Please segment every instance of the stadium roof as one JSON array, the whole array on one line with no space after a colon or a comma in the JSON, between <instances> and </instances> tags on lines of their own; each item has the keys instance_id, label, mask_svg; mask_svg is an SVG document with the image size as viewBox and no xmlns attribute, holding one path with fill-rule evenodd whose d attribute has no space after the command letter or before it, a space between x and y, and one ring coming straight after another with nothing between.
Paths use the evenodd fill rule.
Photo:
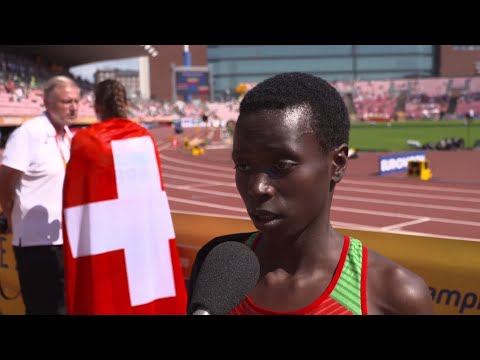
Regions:
<instances>
[{"instance_id":1,"label":"stadium roof","mask_svg":"<svg viewBox=\"0 0 480 360\"><path fill-rule=\"evenodd\" d=\"M144 56L148 55L147 51L139 45L0 45L0 50L4 49L17 54L28 56L35 56L39 55L48 60L59 64L68 68L74 66L100 61L117 59L133 57Z\"/></svg>"}]
</instances>

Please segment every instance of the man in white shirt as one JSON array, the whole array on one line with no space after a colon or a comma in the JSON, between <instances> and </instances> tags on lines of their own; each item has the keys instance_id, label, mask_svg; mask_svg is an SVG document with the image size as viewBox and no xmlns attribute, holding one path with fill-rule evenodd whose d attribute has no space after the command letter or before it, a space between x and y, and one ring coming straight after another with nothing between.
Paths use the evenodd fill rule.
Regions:
<instances>
[{"instance_id":1,"label":"man in white shirt","mask_svg":"<svg viewBox=\"0 0 480 360\"><path fill-rule=\"evenodd\" d=\"M57 76L46 82L44 89L44 102L46 110L44 114L26 122L12 133L7 142L0 168L0 204L7 217L9 226L13 232L12 243L15 255L21 290L26 309L26 314L65 314L63 262L62 211L62 191L66 165L69 159L71 134L67 126L77 118L80 98L80 89L69 77Z\"/></svg>"}]
</instances>

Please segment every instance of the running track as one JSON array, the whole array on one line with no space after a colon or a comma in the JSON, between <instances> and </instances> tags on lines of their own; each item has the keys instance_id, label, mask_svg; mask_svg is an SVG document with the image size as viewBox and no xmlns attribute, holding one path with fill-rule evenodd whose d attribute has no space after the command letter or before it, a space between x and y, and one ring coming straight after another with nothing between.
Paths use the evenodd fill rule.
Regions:
<instances>
[{"instance_id":1,"label":"running track","mask_svg":"<svg viewBox=\"0 0 480 360\"><path fill-rule=\"evenodd\" d=\"M480 241L480 151L438 152L426 153L434 177L429 181L408 178L402 174L380 177L376 175L378 154L361 153L358 159L350 160L346 176L336 188L331 213L331 220L334 227L465 240ZM173 149L170 142L173 135L172 128L160 128L151 130L159 148L162 164L163 178L172 212L245 219L249 219L241 199L235 187L233 165L230 159L230 148L221 145L207 149L205 155L194 157L189 153ZM193 134L186 132L186 136Z\"/></svg>"},{"instance_id":2,"label":"running track","mask_svg":"<svg viewBox=\"0 0 480 360\"><path fill-rule=\"evenodd\" d=\"M459 151L445 152L435 151L426 153L434 177L429 181L408 178L402 174L380 177L376 175L378 158L381 154L361 153L358 159L350 159L345 179L336 187L331 214L332 225L341 228L447 238L463 240L480 241L480 151ZM175 213L197 214L242 219L249 219L235 186L233 164L230 159L230 149L225 146L209 148L203 156L195 157L188 153L173 150L170 140L174 134L169 126L151 130L160 152L163 176L171 210ZM187 129L186 135L190 137L195 134Z\"/></svg>"}]
</instances>

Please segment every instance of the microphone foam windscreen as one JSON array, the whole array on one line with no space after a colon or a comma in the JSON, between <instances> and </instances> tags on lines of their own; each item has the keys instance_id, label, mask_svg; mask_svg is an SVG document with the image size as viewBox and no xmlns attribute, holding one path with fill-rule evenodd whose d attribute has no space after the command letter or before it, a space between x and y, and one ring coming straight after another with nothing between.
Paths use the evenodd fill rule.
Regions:
<instances>
[{"instance_id":1,"label":"microphone foam windscreen","mask_svg":"<svg viewBox=\"0 0 480 360\"><path fill-rule=\"evenodd\" d=\"M257 258L253 251L244 244L234 241L228 241L214 247L209 253L205 259L199 271L193 292L191 304L191 309L194 311L199 308L206 310L213 315L226 315L240 303L256 285L260 274L260 266Z\"/></svg>"}]
</instances>

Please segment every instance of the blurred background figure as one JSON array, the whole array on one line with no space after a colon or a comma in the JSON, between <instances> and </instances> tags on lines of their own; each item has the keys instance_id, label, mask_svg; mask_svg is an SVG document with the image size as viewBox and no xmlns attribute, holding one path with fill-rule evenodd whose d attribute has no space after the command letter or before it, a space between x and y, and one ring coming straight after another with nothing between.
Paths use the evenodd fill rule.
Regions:
<instances>
[{"instance_id":1,"label":"blurred background figure","mask_svg":"<svg viewBox=\"0 0 480 360\"><path fill-rule=\"evenodd\" d=\"M44 89L44 100L45 110L44 114L26 122L12 133L7 142L0 171L0 204L6 215L9 226L9 230L13 230L13 245L22 295L26 309L26 314L61 314L65 313L64 302L63 239L61 226L62 190L66 166L70 156L70 144L72 136L68 126L77 118L80 98L80 89L72 80L63 76L56 76L46 82Z\"/></svg>"}]
</instances>

